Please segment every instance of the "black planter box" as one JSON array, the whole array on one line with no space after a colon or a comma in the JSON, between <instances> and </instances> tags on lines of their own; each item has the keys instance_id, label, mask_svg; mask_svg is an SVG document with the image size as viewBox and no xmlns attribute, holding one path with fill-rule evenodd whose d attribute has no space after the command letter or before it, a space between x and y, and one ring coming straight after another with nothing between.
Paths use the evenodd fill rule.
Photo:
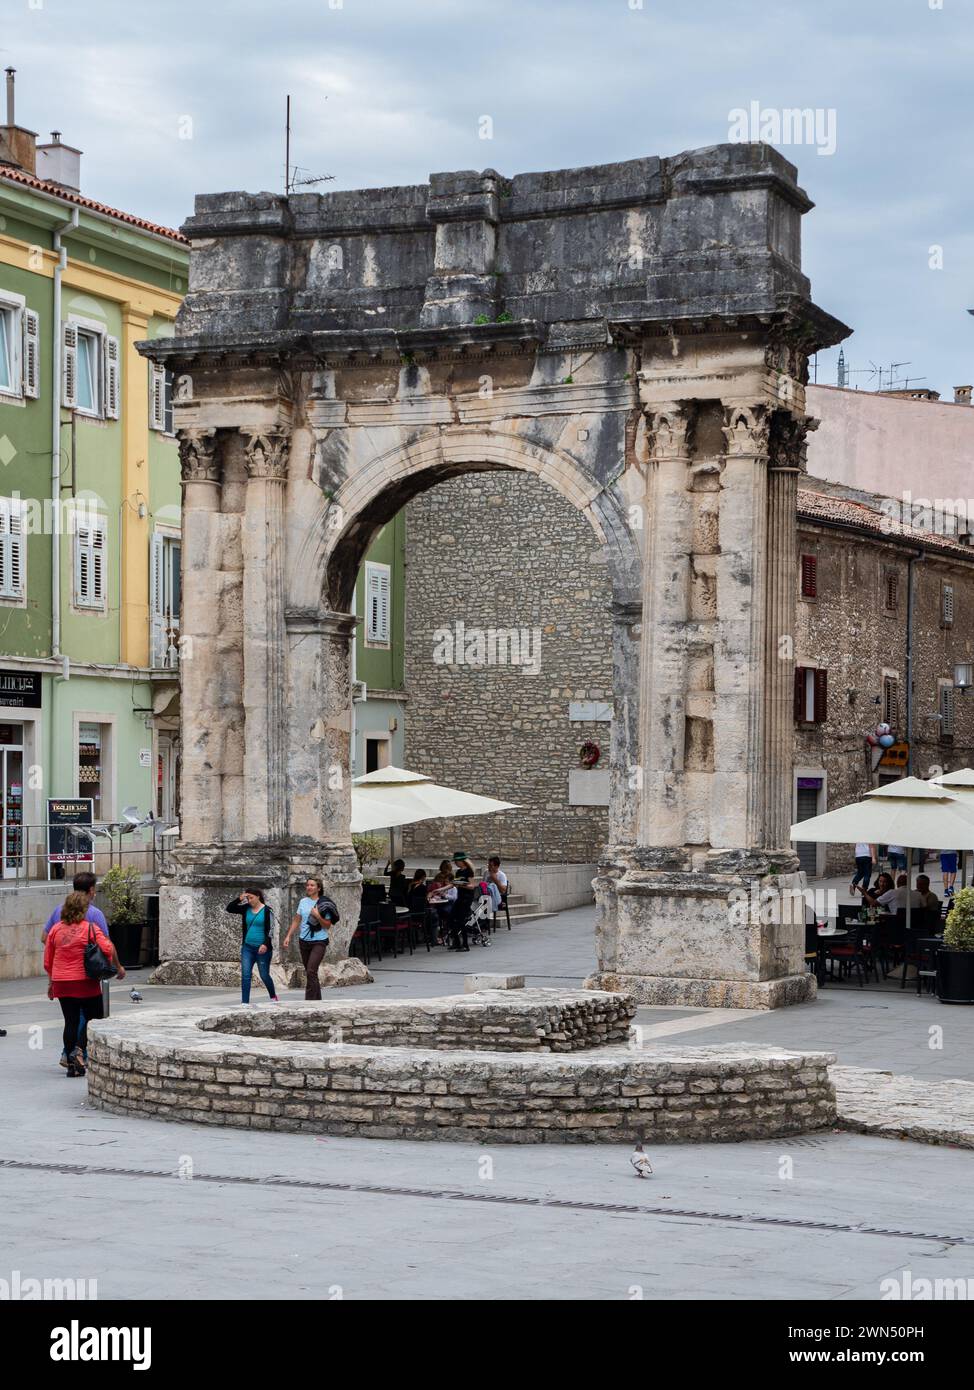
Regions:
<instances>
[{"instance_id":1,"label":"black planter box","mask_svg":"<svg viewBox=\"0 0 974 1390\"><path fill-rule=\"evenodd\" d=\"M959 951L941 948L937 953L937 995L941 1002L952 1004L974 1004L974 951Z\"/></svg>"},{"instance_id":2,"label":"black planter box","mask_svg":"<svg viewBox=\"0 0 974 1390\"><path fill-rule=\"evenodd\" d=\"M109 929L109 936L116 948L122 965L126 969L136 969L140 967L142 936L147 924L143 922L120 925L112 924Z\"/></svg>"}]
</instances>

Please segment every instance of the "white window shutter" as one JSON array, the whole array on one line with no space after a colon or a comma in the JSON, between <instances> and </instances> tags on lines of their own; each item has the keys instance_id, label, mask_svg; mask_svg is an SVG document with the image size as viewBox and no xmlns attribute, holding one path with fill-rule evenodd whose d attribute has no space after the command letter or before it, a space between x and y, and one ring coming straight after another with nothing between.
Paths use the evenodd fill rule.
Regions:
<instances>
[{"instance_id":1,"label":"white window shutter","mask_svg":"<svg viewBox=\"0 0 974 1390\"><path fill-rule=\"evenodd\" d=\"M390 575L388 571L382 571L380 575L380 584L379 588L380 600L380 641L386 642L390 641Z\"/></svg>"},{"instance_id":2,"label":"white window shutter","mask_svg":"<svg viewBox=\"0 0 974 1390\"><path fill-rule=\"evenodd\" d=\"M34 311L25 308L23 315L23 392L25 397L37 399L40 394L40 326L39 315Z\"/></svg>"},{"instance_id":3,"label":"white window shutter","mask_svg":"<svg viewBox=\"0 0 974 1390\"><path fill-rule=\"evenodd\" d=\"M155 534L150 537L150 666L155 667L164 666L166 661L166 631L164 605L164 574L165 544L163 535Z\"/></svg>"},{"instance_id":4,"label":"white window shutter","mask_svg":"<svg viewBox=\"0 0 974 1390\"><path fill-rule=\"evenodd\" d=\"M79 521L75 523L75 583L76 603L80 606L92 608L105 606L106 596L106 572L105 557L106 539L105 520L97 519L91 523Z\"/></svg>"},{"instance_id":5,"label":"white window shutter","mask_svg":"<svg viewBox=\"0 0 974 1390\"><path fill-rule=\"evenodd\" d=\"M73 324L63 324L62 329L62 406L71 409L75 408L77 404L78 365L78 330Z\"/></svg>"},{"instance_id":6,"label":"white window shutter","mask_svg":"<svg viewBox=\"0 0 974 1390\"><path fill-rule=\"evenodd\" d=\"M105 600L105 522L99 521L92 527L92 583L93 603L98 606L104 606Z\"/></svg>"},{"instance_id":7,"label":"white window shutter","mask_svg":"<svg viewBox=\"0 0 974 1390\"><path fill-rule=\"evenodd\" d=\"M120 345L118 339L106 334L103 340L105 395L105 418L118 419L120 412Z\"/></svg>"},{"instance_id":8,"label":"white window shutter","mask_svg":"<svg viewBox=\"0 0 974 1390\"><path fill-rule=\"evenodd\" d=\"M20 599L24 597L26 561L23 506L17 499L3 499L0 503L0 597L11 599Z\"/></svg>"},{"instance_id":9,"label":"white window shutter","mask_svg":"<svg viewBox=\"0 0 974 1390\"><path fill-rule=\"evenodd\" d=\"M944 626L952 626L954 619L954 586L946 583L943 587L943 608L942 619Z\"/></svg>"},{"instance_id":10,"label":"white window shutter","mask_svg":"<svg viewBox=\"0 0 974 1390\"><path fill-rule=\"evenodd\" d=\"M165 431L165 369L154 363L149 363L149 388L150 428L157 431Z\"/></svg>"},{"instance_id":11,"label":"white window shutter","mask_svg":"<svg viewBox=\"0 0 974 1390\"><path fill-rule=\"evenodd\" d=\"M366 640L378 643L387 643L390 639L390 597L391 591L390 572L387 566L375 564L366 564Z\"/></svg>"},{"instance_id":12,"label":"white window shutter","mask_svg":"<svg viewBox=\"0 0 974 1390\"><path fill-rule=\"evenodd\" d=\"M75 522L75 591L77 605L90 605L90 578L91 528L86 524Z\"/></svg>"}]
</instances>

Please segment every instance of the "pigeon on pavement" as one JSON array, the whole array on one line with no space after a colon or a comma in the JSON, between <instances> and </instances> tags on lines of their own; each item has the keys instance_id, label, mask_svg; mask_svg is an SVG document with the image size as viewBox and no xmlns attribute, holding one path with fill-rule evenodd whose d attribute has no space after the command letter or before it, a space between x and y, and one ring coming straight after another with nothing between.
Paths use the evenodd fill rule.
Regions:
<instances>
[{"instance_id":1,"label":"pigeon on pavement","mask_svg":"<svg viewBox=\"0 0 974 1390\"><path fill-rule=\"evenodd\" d=\"M648 1178L654 1173L650 1161L646 1156L643 1149L643 1145L640 1143L636 1145L633 1155L629 1159L637 1177L642 1178Z\"/></svg>"}]
</instances>

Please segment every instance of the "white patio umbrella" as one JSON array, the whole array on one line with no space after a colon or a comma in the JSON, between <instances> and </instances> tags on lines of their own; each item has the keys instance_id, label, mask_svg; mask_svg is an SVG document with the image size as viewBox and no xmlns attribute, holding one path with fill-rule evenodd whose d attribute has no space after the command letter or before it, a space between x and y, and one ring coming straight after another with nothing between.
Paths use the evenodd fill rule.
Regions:
<instances>
[{"instance_id":1,"label":"white patio umbrella","mask_svg":"<svg viewBox=\"0 0 974 1390\"><path fill-rule=\"evenodd\" d=\"M877 842L899 844L910 850L935 845L949 845L968 850L974 849L974 801L969 805L946 788L911 776L873 790L862 800L791 826L790 840L829 843ZM906 913L907 927L910 920L910 899L908 894Z\"/></svg>"},{"instance_id":2,"label":"white patio umbrella","mask_svg":"<svg viewBox=\"0 0 974 1390\"><path fill-rule=\"evenodd\" d=\"M353 832L404 825L435 818L458 818L475 815L482 815L515 808L515 804L439 785L426 775L395 767L390 765L354 779L351 794L352 811L351 826Z\"/></svg>"},{"instance_id":3,"label":"white patio umbrella","mask_svg":"<svg viewBox=\"0 0 974 1390\"><path fill-rule=\"evenodd\" d=\"M935 783L946 787L964 803L974 805L974 769L965 768L943 774L936 778L932 779ZM962 887L966 885L967 856L965 851L961 851L961 875ZM941 846L943 850L948 846Z\"/></svg>"}]
</instances>

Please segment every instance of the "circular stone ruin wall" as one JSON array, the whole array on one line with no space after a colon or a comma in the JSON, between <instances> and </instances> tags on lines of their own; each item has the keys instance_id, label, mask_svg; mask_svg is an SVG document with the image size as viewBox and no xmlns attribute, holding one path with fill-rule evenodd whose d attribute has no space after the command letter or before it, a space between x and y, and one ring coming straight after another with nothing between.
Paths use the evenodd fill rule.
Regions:
<instances>
[{"instance_id":1,"label":"circular stone ruin wall","mask_svg":"<svg viewBox=\"0 0 974 1390\"><path fill-rule=\"evenodd\" d=\"M817 1129L835 1122L835 1094L827 1072L833 1055L746 1047L641 1049L615 1045L558 1053L539 1045L487 1051L484 1029L515 1004L486 994L408 1005L427 1020L431 1011L452 1009L466 1018L473 1044L435 1047L311 1041L350 1013L347 1004L294 1005L263 1013L214 1007L179 1014L156 1012L94 1022L89 1028L89 1098L96 1107L166 1119L249 1128L375 1137L504 1142L651 1142L737 1140L773 1137ZM390 1011L406 1006L360 1002L352 1013L375 1011L375 1028L390 1021ZM546 994L565 1002L565 991L524 991L525 995ZM525 999L527 1014L537 1014L538 1000ZM620 996L604 995L618 1007Z\"/></svg>"}]
</instances>

